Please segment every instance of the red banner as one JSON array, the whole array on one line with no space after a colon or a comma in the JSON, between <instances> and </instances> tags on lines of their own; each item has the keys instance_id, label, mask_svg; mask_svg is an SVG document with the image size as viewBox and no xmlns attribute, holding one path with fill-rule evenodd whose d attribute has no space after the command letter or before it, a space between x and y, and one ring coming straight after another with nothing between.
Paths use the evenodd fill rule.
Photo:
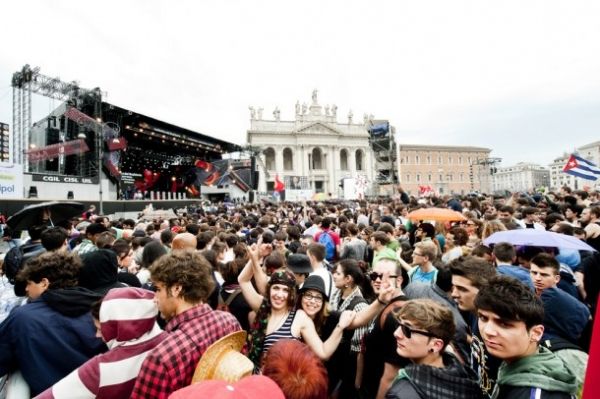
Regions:
<instances>
[{"instance_id":1,"label":"red banner","mask_svg":"<svg viewBox=\"0 0 600 399\"><path fill-rule=\"evenodd\" d=\"M83 139L79 139L61 143L53 144L45 147L33 149L26 151L29 162L35 162L47 160L59 157L61 155L65 155L65 156L84 153L90 150L89 148Z\"/></svg>"},{"instance_id":2,"label":"red banner","mask_svg":"<svg viewBox=\"0 0 600 399\"><path fill-rule=\"evenodd\" d=\"M127 140L123 137L117 137L119 138L115 138L106 140L108 148L111 151L123 150L123 149L127 148Z\"/></svg>"}]
</instances>

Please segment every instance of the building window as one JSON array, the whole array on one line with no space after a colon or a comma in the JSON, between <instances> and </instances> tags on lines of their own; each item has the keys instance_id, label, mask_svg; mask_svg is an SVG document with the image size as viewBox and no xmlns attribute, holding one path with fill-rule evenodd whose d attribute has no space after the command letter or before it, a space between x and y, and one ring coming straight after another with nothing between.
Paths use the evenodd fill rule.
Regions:
<instances>
[{"instance_id":1,"label":"building window","mask_svg":"<svg viewBox=\"0 0 600 399\"><path fill-rule=\"evenodd\" d=\"M453 181L453 174L449 173L451 174L448 174L448 181Z\"/></svg>"},{"instance_id":2,"label":"building window","mask_svg":"<svg viewBox=\"0 0 600 399\"><path fill-rule=\"evenodd\" d=\"M430 174L428 174L428 181L431 182L432 180L432 175Z\"/></svg>"},{"instance_id":3,"label":"building window","mask_svg":"<svg viewBox=\"0 0 600 399\"><path fill-rule=\"evenodd\" d=\"M458 161L458 163L462 165L463 161L463 160L462 156L459 156Z\"/></svg>"},{"instance_id":4,"label":"building window","mask_svg":"<svg viewBox=\"0 0 600 399\"><path fill-rule=\"evenodd\" d=\"M469 157L467 158L468 164L471 164L471 160L472 162L471 157Z\"/></svg>"},{"instance_id":5,"label":"building window","mask_svg":"<svg viewBox=\"0 0 600 399\"><path fill-rule=\"evenodd\" d=\"M442 164L443 163L442 156L438 156L438 164Z\"/></svg>"},{"instance_id":6,"label":"building window","mask_svg":"<svg viewBox=\"0 0 600 399\"><path fill-rule=\"evenodd\" d=\"M442 182L443 180L443 175L441 174L439 174L439 182Z\"/></svg>"},{"instance_id":7,"label":"building window","mask_svg":"<svg viewBox=\"0 0 600 399\"><path fill-rule=\"evenodd\" d=\"M448 164L452 164L452 157L450 156L448 156Z\"/></svg>"},{"instance_id":8,"label":"building window","mask_svg":"<svg viewBox=\"0 0 600 399\"><path fill-rule=\"evenodd\" d=\"M406 174L406 181L407 183L410 182L410 174Z\"/></svg>"},{"instance_id":9,"label":"building window","mask_svg":"<svg viewBox=\"0 0 600 399\"><path fill-rule=\"evenodd\" d=\"M324 192L324 182L322 181L315 181L315 192L320 193Z\"/></svg>"},{"instance_id":10,"label":"building window","mask_svg":"<svg viewBox=\"0 0 600 399\"><path fill-rule=\"evenodd\" d=\"M419 164L420 162L420 158L417 154L415 157L415 164Z\"/></svg>"},{"instance_id":11,"label":"building window","mask_svg":"<svg viewBox=\"0 0 600 399\"><path fill-rule=\"evenodd\" d=\"M320 148L317 147L312 150L312 169L314 170L318 170L323 169L322 164L322 160L323 156L322 152Z\"/></svg>"},{"instance_id":12,"label":"building window","mask_svg":"<svg viewBox=\"0 0 600 399\"><path fill-rule=\"evenodd\" d=\"M348 153L346 149L342 149L340 152L340 169L344 171L347 171L348 169Z\"/></svg>"},{"instance_id":13,"label":"building window","mask_svg":"<svg viewBox=\"0 0 600 399\"><path fill-rule=\"evenodd\" d=\"M460 173L460 181L463 182L464 180L464 173Z\"/></svg>"},{"instance_id":14,"label":"building window","mask_svg":"<svg viewBox=\"0 0 600 399\"><path fill-rule=\"evenodd\" d=\"M355 154L355 159L356 169L357 171L361 171L364 170L363 159L364 155L362 151L363 150L357 150Z\"/></svg>"},{"instance_id":15,"label":"building window","mask_svg":"<svg viewBox=\"0 0 600 399\"><path fill-rule=\"evenodd\" d=\"M293 169L293 154L291 149L286 147L283 151L283 156L284 170L288 171L292 171Z\"/></svg>"},{"instance_id":16,"label":"building window","mask_svg":"<svg viewBox=\"0 0 600 399\"><path fill-rule=\"evenodd\" d=\"M420 176L421 178L420 174L417 174L416 177L416 182L420 182L421 181Z\"/></svg>"},{"instance_id":17,"label":"building window","mask_svg":"<svg viewBox=\"0 0 600 399\"><path fill-rule=\"evenodd\" d=\"M431 158L431 157L429 154L427 157L427 164L431 164L432 163Z\"/></svg>"},{"instance_id":18,"label":"building window","mask_svg":"<svg viewBox=\"0 0 600 399\"><path fill-rule=\"evenodd\" d=\"M275 170L276 167L275 162L275 152L273 148L267 148L263 153L265 157L265 165L268 171L269 170Z\"/></svg>"}]
</instances>

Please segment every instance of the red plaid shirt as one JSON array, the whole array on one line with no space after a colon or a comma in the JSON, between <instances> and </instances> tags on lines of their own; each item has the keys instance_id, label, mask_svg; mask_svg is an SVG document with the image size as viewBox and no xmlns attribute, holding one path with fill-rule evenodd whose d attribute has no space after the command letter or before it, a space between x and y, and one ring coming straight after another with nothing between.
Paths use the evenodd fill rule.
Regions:
<instances>
[{"instance_id":1,"label":"red plaid shirt","mask_svg":"<svg viewBox=\"0 0 600 399\"><path fill-rule=\"evenodd\" d=\"M214 311L206 304L200 304L176 316L167 324L166 329L169 334L146 358L143 363L132 393L131 398L166 398L176 390L189 385L198 362L205 351L212 343L224 336L241 329L240 325L232 314L219 311Z\"/></svg>"}]
</instances>

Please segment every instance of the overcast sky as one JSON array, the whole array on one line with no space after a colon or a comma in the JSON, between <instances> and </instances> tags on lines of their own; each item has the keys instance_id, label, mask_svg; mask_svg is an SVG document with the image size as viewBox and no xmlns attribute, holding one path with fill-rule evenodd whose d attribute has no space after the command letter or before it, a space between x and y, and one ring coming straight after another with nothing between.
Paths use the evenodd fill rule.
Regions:
<instances>
[{"instance_id":1,"label":"overcast sky","mask_svg":"<svg viewBox=\"0 0 600 399\"><path fill-rule=\"evenodd\" d=\"M41 67L41 73L68 81L76 80L85 88L101 87L110 103L234 143L244 143L249 125L249 105L265 107L264 118L271 118L274 107L279 106L282 120L293 119L295 101L309 103L312 89L319 89L319 103L338 105L338 121L343 122L351 108L357 122L365 112L389 121L397 128L400 143L471 145L488 147L507 166L523 160L547 165L555 156L600 139L600 2L571 0L465 1L219 1L10 1L0 2L1 27L0 48L0 121L12 123L11 75L25 64ZM36 105L34 119L59 104L46 100Z\"/></svg>"}]
</instances>

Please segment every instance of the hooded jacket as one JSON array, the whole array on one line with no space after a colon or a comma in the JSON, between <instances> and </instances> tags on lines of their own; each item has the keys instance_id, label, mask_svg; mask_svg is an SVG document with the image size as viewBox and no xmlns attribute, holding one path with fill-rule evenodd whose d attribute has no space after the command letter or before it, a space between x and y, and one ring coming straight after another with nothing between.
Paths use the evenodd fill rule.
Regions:
<instances>
[{"instance_id":1,"label":"hooded jacket","mask_svg":"<svg viewBox=\"0 0 600 399\"><path fill-rule=\"evenodd\" d=\"M80 272L79 283L81 286L93 291L102 295L106 294L111 288L116 288L123 287L126 285L118 281L118 260L114 251L105 249L100 249L85 254L81 257L83 265Z\"/></svg>"},{"instance_id":2,"label":"hooded jacket","mask_svg":"<svg viewBox=\"0 0 600 399\"><path fill-rule=\"evenodd\" d=\"M102 303L100 310L100 328L102 335L110 350L91 359L50 388L43 392L38 398L43 399L60 398L64 399L73 398L84 399L99 398L122 399L129 398L142 363L151 350L168 335L158 327L156 322L157 308L153 301L154 293L140 288L117 288L109 291Z\"/></svg>"},{"instance_id":3,"label":"hooded jacket","mask_svg":"<svg viewBox=\"0 0 600 399\"><path fill-rule=\"evenodd\" d=\"M540 347L537 353L523 358L509 364L505 362L500 366L496 386L492 395L492 399L509 398L513 399L546 398L569 398L576 393L578 387L575 376L564 362L547 348Z\"/></svg>"},{"instance_id":4,"label":"hooded jacket","mask_svg":"<svg viewBox=\"0 0 600 399\"><path fill-rule=\"evenodd\" d=\"M575 344L577 344L580 337L585 328L590 322L590 311L584 304L559 288L547 288L541 293L541 298L544 308L544 318L543 323L545 328L544 333L544 339L551 339L559 337L567 340Z\"/></svg>"},{"instance_id":5,"label":"hooded jacket","mask_svg":"<svg viewBox=\"0 0 600 399\"><path fill-rule=\"evenodd\" d=\"M446 352L442 354L445 367L440 368L424 365L411 364L400 371L398 376L390 389L386 395L386 399L477 399L482 397L482 393L479 387L475 373L470 369L465 367L459 363L455 356Z\"/></svg>"},{"instance_id":6,"label":"hooded jacket","mask_svg":"<svg viewBox=\"0 0 600 399\"><path fill-rule=\"evenodd\" d=\"M95 336L96 331L90 311L90 304L98 300L100 296L82 288L76 287L63 289L48 290L39 298L23 306L14 309L4 322L0 326L0 376L19 368L30 389L33 396L38 394L65 376L90 358L106 350L104 343Z\"/></svg>"}]
</instances>

